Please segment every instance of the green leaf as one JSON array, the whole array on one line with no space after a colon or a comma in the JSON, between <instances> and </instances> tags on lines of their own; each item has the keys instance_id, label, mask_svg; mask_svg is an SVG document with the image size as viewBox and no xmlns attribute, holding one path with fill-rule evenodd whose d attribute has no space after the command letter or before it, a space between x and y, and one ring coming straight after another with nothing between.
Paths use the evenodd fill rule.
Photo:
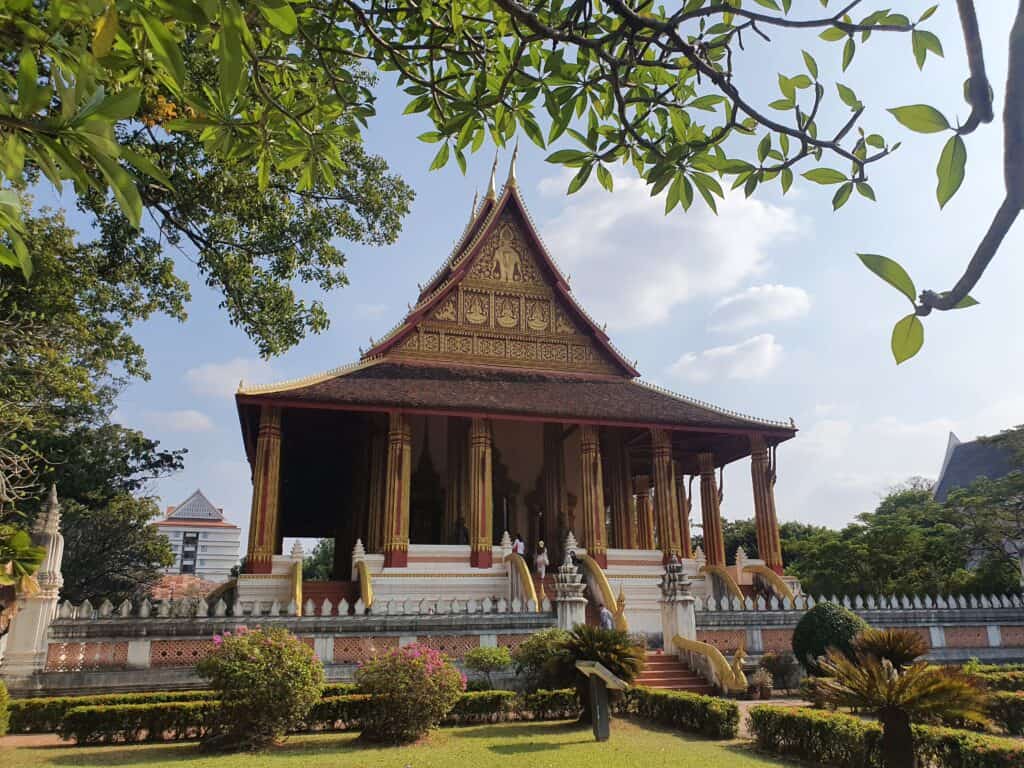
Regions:
<instances>
[{"instance_id":1,"label":"green leaf","mask_svg":"<svg viewBox=\"0 0 1024 768\"><path fill-rule=\"evenodd\" d=\"M940 156L936 170L938 181L936 194L941 209L953 197L962 184L965 174L967 156L965 143L959 134L954 134L947 142Z\"/></svg>"},{"instance_id":2,"label":"green leaf","mask_svg":"<svg viewBox=\"0 0 1024 768\"><path fill-rule=\"evenodd\" d=\"M545 160L550 163L557 164L569 165L573 167L577 167L584 162L589 155L589 153L580 150L568 149L563 149L550 154Z\"/></svg>"},{"instance_id":3,"label":"green leaf","mask_svg":"<svg viewBox=\"0 0 1024 768\"><path fill-rule=\"evenodd\" d=\"M944 115L936 109L928 105L919 104L893 108L888 110L900 123L911 130L921 133L933 133L949 129L950 125Z\"/></svg>"},{"instance_id":4,"label":"green leaf","mask_svg":"<svg viewBox=\"0 0 1024 768\"><path fill-rule=\"evenodd\" d=\"M891 350L898 365L917 354L924 344L924 327L919 317L915 314L911 313L897 322L893 329L891 341Z\"/></svg>"},{"instance_id":5,"label":"green leaf","mask_svg":"<svg viewBox=\"0 0 1024 768\"><path fill-rule=\"evenodd\" d=\"M819 34L819 37L823 40L832 42L841 40L847 36L847 33L837 27L830 27Z\"/></svg>"},{"instance_id":6,"label":"green leaf","mask_svg":"<svg viewBox=\"0 0 1024 768\"><path fill-rule=\"evenodd\" d=\"M861 108L863 105L857 97L854 91L850 88L838 82L836 84L837 90L842 101L854 111Z\"/></svg>"},{"instance_id":7,"label":"green leaf","mask_svg":"<svg viewBox=\"0 0 1024 768\"><path fill-rule=\"evenodd\" d=\"M808 71L815 80L818 78L818 67L816 61L813 56L806 51L802 51L803 58Z\"/></svg>"},{"instance_id":8,"label":"green leaf","mask_svg":"<svg viewBox=\"0 0 1024 768\"><path fill-rule=\"evenodd\" d=\"M154 55L165 69L172 84L179 89L184 85L186 78L186 72L182 53L174 37L164 24L157 18L147 14L140 14L140 21L153 50Z\"/></svg>"},{"instance_id":9,"label":"green leaf","mask_svg":"<svg viewBox=\"0 0 1024 768\"><path fill-rule=\"evenodd\" d=\"M803 173L802 176L810 181L820 184L825 185L842 183L847 181L847 176L839 171L834 169L826 168L815 168Z\"/></svg>"},{"instance_id":10,"label":"green leaf","mask_svg":"<svg viewBox=\"0 0 1024 768\"><path fill-rule=\"evenodd\" d=\"M919 69L922 69L927 55L929 51L938 56L943 57L943 51L941 42L935 34L927 31L914 29L912 33L912 46L915 58Z\"/></svg>"},{"instance_id":11,"label":"green leaf","mask_svg":"<svg viewBox=\"0 0 1024 768\"><path fill-rule=\"evenodd\" d=\"M881 255L857 253L858 257L867 268L905 295L913 304L916 300L917 292L914 283L903 267L893 260Z\"/></svg>"},{"instance_id":12,"label":"green leaf","mask_svg":"<svg viewBox=\"0 0 1024 768\"><path fill-rule=\"evenodd\" d=\"M173 186L168 176L146 156L126 146L122 146L120 151L123 158L136 169L152 178L168 189L173 189Z\"/></svg>"},{"instance_id":13,"label":"green leaf","mask_svg":"<svg viewBox=\"0 0 1024 768\"><path fill-rule=\"evenodd\" d=\"M288 35L294 34L297 29L297 18L291 6L287 1L281 2L268 2L264 0L259 5L259 9L262 14L270 24L282 32Z\"/></svg>"},{"instance_id":14,"label":"green leaf","mask_svg":"<svg viewBox=\"0 0 1024 768\"><path fill-rule=\"evenodd\" d=\"M579 190L585 183L589 177L593 166L590 163L581 167L580 169L571 181L568 188L568 194L573 194Z\"/></svg>"},{"instance_id":15,"label":"green leaf","mask_svg":"<svg viewBox=\"0 0 1024 768\"><path fill-rule=\"evenodd\" d=\"M224 107L228 108L234 101L243 83L245 72L245 53L243 44L244 34L243 27L245 23L240 9L236 2L229 0L221 3L221 13L223 25L218 36L220 61L219 62L219 91Z\"/></svg>"},{"instance_id":16,"label":"green leaf","mask_svg":"<svg viewBox=\"0 0 1024 768\"><path fill-rule=\"evenodd\" d=\"M141 88L126 88L119 92L105 97L96 108L95 113L113 120L127 119L135 115L139 108L141 93Z\"/></svg>"},{"instance_id":17,"label":"green leaf","mask_svg":"<svg viewBox=\"0 0 1024 768\"><path fill-rule=\"evenodd\" d=\"M610 192L613 190L613 178L611 172L603 165L599 164L597 167L597 177L599 182L604 189Z\"/></svg>"},{"instance_id":18,"label":"green leaf","mask_svg":"<svg viewBox=\"0 0 1024 768\"><path fill-rule=\"evenodd\" d=\"M436 154L429 168L430 171L436 170L441 168L448 162L450 150L447 142L445 142Z\"/></svg>"},{"instance_id":19,"label":"green leaf","mask_svg":"<svg viewBox=\"0 0 1024 768\"><path fill-rule=\"evenodd\" d=\"M867 182L859 182L856 186L858 192L861 196L874 201L876 200L875 194L872 187Z\"/></svg>"},{"instance_id":20,"label":"green leaf","mask_svg":"<svg viewBox=\"0 0 1024 768\"><path fill-rule=\"evenodd\" d=\"M19 60L17 78L18 100L23 117L29 117L33 112L40 88L38 82L38 70L35 57L31 49L26 46L22 51Z\"/></svg>"},{"instance_id":21,"label":"green leaf","mask_svg":"<svg viewBox=\"0 0 1024 768\"><path fill-rule=\"evenodd\" d=\"M852 193L853 186L853 182L846 182L839 187L832 200L833 210L837 210L845 204L849 199Z\"/></svg>"},{"instance_id":22,"label":"green leaf","mask_svg":"<svg viewBox=\"0 0 1024 768\"><path fill-rule=\"evenodd\" d=\"M791 169L787 167L782 170L780 174L780 181L783 194L787 193L793 182L793 173Z\"/></svg>"},{"instance_id":23,"label":"green leaf","mask_svg":"<svg viewBox=\"0 0 1024 768\"><path fill-rule=\"evenodd\" d=\"M844 47L842 59L842 70L845 71L853 60L856 49L856 45L852 37L847 41Z\"/></svg>"},{"instance_id":24,"label":"green leaf","mask_svg":"<svg viewBox=\"0 0 1024 768\"><path fill-rule=\"evenodd\" d=\"M111 0L108 4L104 13L97 22L93 36L92 47L93 55L97 58L103 58L109 54L117 35L118 29L118 20L116 2Z\"/></svg>"},{"instance_id":25,"label":"green leaf","mask_svg":"<svg viewBox=\"0 0 1024 768\"><path fill-rule=\"evenodd\" d=\"M92 155L111 188L124 214L134 228L138 228L141 220L142 206L141 198L133 178L126 170L119 165L116 159L97 153Z\"/></svg>"}]
</instances>

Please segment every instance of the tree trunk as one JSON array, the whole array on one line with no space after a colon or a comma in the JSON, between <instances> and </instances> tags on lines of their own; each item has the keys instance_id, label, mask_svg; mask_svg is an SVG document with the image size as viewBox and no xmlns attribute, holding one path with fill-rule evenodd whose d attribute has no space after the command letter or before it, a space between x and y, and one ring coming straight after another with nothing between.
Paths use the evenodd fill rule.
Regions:
<instances>
[{"instance_id":1,"label":"tree trunk","mask_svg":"<svg viewBox=\"0 0 1024 768\"><path fill-rule=\"evenodd\" d=\"M910 720L906 713L901 710L892 709L879 712L879 718L883 727L881 742L882 759L886 768L916 768L916 762L913 737Z\"/></svg>"}]
</instances>

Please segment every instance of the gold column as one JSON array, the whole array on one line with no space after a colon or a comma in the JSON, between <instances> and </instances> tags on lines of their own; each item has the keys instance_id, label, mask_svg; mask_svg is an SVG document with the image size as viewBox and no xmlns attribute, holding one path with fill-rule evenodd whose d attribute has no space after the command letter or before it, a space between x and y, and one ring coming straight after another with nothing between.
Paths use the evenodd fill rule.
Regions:
<instances>
[{"instance_id":1,"label":"gold column","mask_svg":"<svg viewBox=\"0 0 1024 768\"><path fill-rule=\"evenodd\" d=\"M677 492L672 457L672 448L670 435L667 431L659 429L651 429L655 498L655 510L659 533L659 544L666 562L673 556L681 556Z\"/></svg>"},{"instance_id":2,"label":"gold column","mask_svg":"<svg viewBox=\"0 0 1024 768\"><path fill-rule=\"evenodd\" d=\"M635 547L632 525L632 489L631 484L629 454L620 430L608 430L604 455L608 472L609 502L612 512L611 546L630 549Z\"/></svg>"},{"instance_id":3,"label":"gold column","mask_svg":"<svg viewBox=\"0 0 1024 768\"><path fill-rule=\"evenodd\" d=\"M373 429L370 438L370 445L368 503L368 539L366 543L366 552L379 553L383 551L384 541L386 482L386 443L384 433L378 429Z\"/></svg>"},{"instance_id":4,"label":"gold column","mask_svg":"<svg viewBox=\"0 0 1024 768\"><path fill-rule=\"evenodd\" d=\"M450 416L447 420L447 478L446 501L442 538L442 543L453 544L457 543L457 527L461 517L464 525L468 498L467 458L468 442L466 424L464 420Z\"/></svg>"},{"instance_id":5,"label":"gold column","mask_svg":"<svg viewBox=\"0 0 1024 768\"><path fill-rule=\"evenodd\" d=\"M679 472L678 462L673 462L674 472L676 477L677 501L679 512L681 555L683 559L693 559L693 551L690 524L690 517L692 510L692 487L693 475L687 481L686 475Z\"/></svg>"},{"instance_id":6,"label":"gold column","mask_svg":"<svg viewBox=\"0 0 1024 768\"><path fill-rule=\"evenodd\" d=\"M488 568L492 566L492 537L493 515L492 439L490 421L485 419L473 418L469 431L469 483L470 515L468 524L471 548L471 567Z\"/></svg>"},{"instance_id":7,"label":"gold column","mask_svg":"<svg viewBox=\"0 0 1024 768\"><path fill-rule=\"evenodd\" d=\"M634 487L637 524L636 548L640 549L655 550L654 513L650 493L650 477L646 475L640 475L633 478Z\"/></svg>"},{"instance_id":8,"label":"gold column","mask_svg":"<svg viewBox=\"0 0 1024 768\"><path fill-rule=\"evenodd\" d=\"M698 454L698 463L700 471L700 482L704 548L707 565L725 565L726 563L720 513L720 490L715 478L714 454L709 452Z\"/></svg>"},{"instance_id":9,"label":"gold column","mask_svg":"<svg viewBox=\"0 0 1024 768\"><path fill-rule=\"evenodd\" d=\"M751 454L751 468L755 517L759 555L766 565L781 575L783 570L780 537L774 497L775 471L769 456L769 451L762 435L756 434L750 436Z\"/></svg>"},{"instance_id":10,"label":"gold column","mask_svg":"<svg viewBox=\"0 0 1024 768\"><path fill-rule=\"evenodd\" d=\"M561 562L562 554L561 550L568 527L565 482L565 469L563 439L563 425L556 423L545 423L543 427L543 485L544 499L543 504L545 539L553 571L555 565Z\"/></svg>"},{"instance_id":11,"label":"gold column","mask_svg":"<svg viewBox=\"0 0 1024 768\"><path fill-rule=\"evenodd\" d=\"M403 414L394 411L389 417L386 475L384 543L385 567L406 567L408 560L409 528L409 508L411 477L411 425Z\"/></svg>"},{"instance_id":12,"label":"gold column","mask_svg":"<svg viewBox=\"0 0 1024 768\"><path fill-rule=\"evenodd\" d=\"M280 482L281 412L279 408L261 405L256 454L256 462L253 475L253 493L250 518L249 537L245 571L249 573L270 573L278 535Z\"/></svg>"},{"instance_id":13,"label":"gold column","mask_svg":"<svg viewBox=\"0 0 1024 768\"><path fill-rule=\"evenodd\" d=\"M607 566L607 552L605 522L605 510L599 434L598 427L591 425L581 425L581 504L583 545L589 555L603 567Z\"/></svg>"}]
</instances>

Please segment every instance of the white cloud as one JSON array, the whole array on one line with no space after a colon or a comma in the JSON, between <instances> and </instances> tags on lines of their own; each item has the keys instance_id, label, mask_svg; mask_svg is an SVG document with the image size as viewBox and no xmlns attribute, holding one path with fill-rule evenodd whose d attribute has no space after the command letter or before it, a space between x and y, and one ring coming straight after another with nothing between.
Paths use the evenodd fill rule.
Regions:
<instances>
[{"instance_id":1,"label":"white cloud","mask_svg":"<svg viewBox=\"0 0 1024 768\"><path fill-rule=\"evenodd\" d=\"M178 432L201 432L213 430L214 425L208 416L201 412L193 409L161 411L149 411L144 414L145 421L158 428Z\"/></svg>"},{"instance_id":2,"label":"white cloud","mask_svg":"<svg viewBox=\"0 0 1024 768\"><path fill-rule=\"evenodd\" d=\"M716 331L737 331L802 317L809 312L811 303L809 295L804 289L793 286L767 284L750 287L739 293L728 296L719 301L713 311L710 329Z\"/></svg>"},{"instance_id":3,"label":"white cloud","mask_svg":"<svg viewBox=\"0 0 1024 768\"><path fill-rule=\"evenodd\" d=\"M196 394L221 397L229 396L236 392L240 381L250 384L263 383L272 380L272 370L270 364L260 359L237 357L221 363L208 363L189 369L185 374L185 379L190 389Z\"/></svg>"},{"instance_id":4,"label":"white cloud","mask_svg":"<svg viewBox=\"0 0 1024 768\"><path fill-rule=\"evenodd\" d=\"M717 217L698 200L688 213L674 211L666 217L662 196L652 198L644 182L632 175L616 174L614 195L593 184L570 198L562 212L542 227L543 235L553 255L573 278L573 289L598 320L619 328L648 326L666 321L674 307L695 297L714 296L734 289L743 281L762 272L768 263L767 250L784 238L800 231L802 226L792 210L734 194L719 202ZM543 179L538 188L546 196L563 196L570 175Z\"/></svg>"},{"instance_id":5,"label":"white cloud","mask_svg":"<svg viewBox=\"0 0 1024 768\"><path fill-rule=\"evenodd\" d=\"M670 366L670 372L673 376L693 382L703 382L721 379L754 379L763 377L776 367L781 358L783 349L771 334L762 334L750 338L737 344L711 348L698 353L686 353Z\"/></svg>"}]
</instances>

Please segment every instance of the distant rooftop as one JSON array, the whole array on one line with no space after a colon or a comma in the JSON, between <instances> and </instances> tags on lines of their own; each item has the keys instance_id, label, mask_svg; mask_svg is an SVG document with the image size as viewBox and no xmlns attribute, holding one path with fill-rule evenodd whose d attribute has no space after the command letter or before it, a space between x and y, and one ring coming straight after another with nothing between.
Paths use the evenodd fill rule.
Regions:
<instances>
[{"instance_id":1,"label":"distant rooftop","mask_svg":"<svg viewBox=\"0 0 1024 768\"><path fill-rule=\"evenodd\" d=\"M978 440L963 443L951 431L944 461L934 492L935 500L943 502L953 490L966 487L979 478L999 479L1016 468L1013 455L1008 448L991 442Z\"/></svg>"},{"instance_id":2,"label":"distant rooftop","mask_svg":"<svg viewBox=\"0 0 1024 768\"><path fill-rule=\"evenodd\" d=\"M224 521L223 509L214 506L201 490L197 490L179 505L168 508L166 520L174 520Z\"/></svg>"}]
</instances>

